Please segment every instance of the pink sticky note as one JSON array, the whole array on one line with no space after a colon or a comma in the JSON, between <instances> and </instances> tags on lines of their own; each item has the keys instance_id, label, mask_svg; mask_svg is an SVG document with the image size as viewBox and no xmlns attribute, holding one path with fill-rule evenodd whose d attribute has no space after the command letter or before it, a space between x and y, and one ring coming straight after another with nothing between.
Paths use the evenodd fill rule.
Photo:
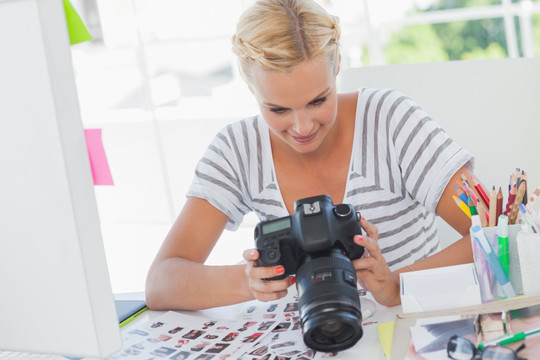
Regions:
<instances>
[{"instance_id":1,"label":"pink sticky note","mask_svg":"<svg viewBox=\"0 0 540 360\"><path fill-rule=\"evenodd\" d=\"M85 134L90 163L93 176L94 185L114 185L102 141L102 129L85 129Z\"/></svg>"}]
</instances>

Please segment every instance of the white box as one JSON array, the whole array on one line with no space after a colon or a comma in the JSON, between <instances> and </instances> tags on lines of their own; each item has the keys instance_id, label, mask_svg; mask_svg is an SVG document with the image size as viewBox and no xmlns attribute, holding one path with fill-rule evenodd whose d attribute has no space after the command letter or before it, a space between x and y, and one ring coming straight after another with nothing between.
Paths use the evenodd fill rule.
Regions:
<instances>
[{"instance_id":1,"label":"white box","mask_svg":"<svg viewBox=\"0 0 540 360\"><path fill-rule=\"evenodd\" d=\"M402 309L404 313L430 311L462 307L465 306L482 304L479 283L473 263L402 273L400 275Z\"/></svg>"}]
</instances>

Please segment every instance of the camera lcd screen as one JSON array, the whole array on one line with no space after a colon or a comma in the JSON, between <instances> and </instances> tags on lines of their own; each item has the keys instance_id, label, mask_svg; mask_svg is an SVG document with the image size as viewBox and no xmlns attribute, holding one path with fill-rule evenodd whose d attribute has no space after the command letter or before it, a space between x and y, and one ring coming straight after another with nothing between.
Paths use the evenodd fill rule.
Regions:
<instances>
[{"instance_id":1,"label":"camera lcd screen","mask_svg":"<svg viewBox=\"0 0 540 360\"><path fill-rule=\"evenodd\" d=\"M262 231L263 235L286 229L291 227L291 222L290 217L286 217L286 218L281 219L268 223L263 224L262 227Z\"/></svg>"}]
</instances>

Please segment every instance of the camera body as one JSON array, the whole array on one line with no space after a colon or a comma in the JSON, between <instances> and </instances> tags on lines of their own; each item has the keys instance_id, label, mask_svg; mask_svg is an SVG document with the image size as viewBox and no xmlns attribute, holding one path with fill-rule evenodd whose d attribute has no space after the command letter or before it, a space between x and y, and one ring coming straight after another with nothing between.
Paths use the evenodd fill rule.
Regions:
<instances>
[{"instance_id":1,"label":"camera body","mask_svg":"<svg viewBox=\"0 0 540 360\"><path fill-rule=\"evenodd\" d=\"M281 279L296 273L296 286L298 293L298 305L302 326L304 341L306 345L317 351L331 352L344 350L354 345L363 336L360 302L358 293L356 272L351 261L360 258L364 252L364 248L354 243L353 236L362 233L358 217L352 205L344 204L334 205L330 196L321 195L295 201L295 211L292 215L259 223L255 229L255 242L259 255L259 266L271 266L282 265L285 269L285 274L265 280Z\"/></svg>"},{"instance_id":2,"label":"camera body","mask_svg":"<svg viewBox=\"0 0 540 360\"><path fill-rule=\"evenodd\" d=\"M351 261L360 258L365 249L353 242L353 236L362 233L356 212L353 206L348 204L334 205L329 195L321 195L308 198L300 199L295 202L295 213L289 216L261 222L255 227L255 244L259 254L259 266L270 266L283 265L285 269L284 275L272 279L282 278L295 274L303 258L308 254L316 254L334 249L340 249Z\"/></svg>"}]
</instances>

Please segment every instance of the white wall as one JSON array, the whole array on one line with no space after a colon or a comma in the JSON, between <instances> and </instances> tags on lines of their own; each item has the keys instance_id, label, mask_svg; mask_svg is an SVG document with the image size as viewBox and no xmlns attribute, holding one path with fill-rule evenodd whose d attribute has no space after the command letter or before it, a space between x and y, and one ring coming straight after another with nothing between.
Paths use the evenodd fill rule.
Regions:
<instances>
[{"instance_id":1,"label":"white wall","mask_svg":"<svg viewBox=\"0 0 540 360\"><path fill-rule=\"evenodd\" d=\"M160 120L157 128L153 124L149 114L133 114L139 121L129 122L121 122L104 118L103 123L94 125L103 129L103 141L115 186L96 186L95 188L113 292L118 293L143 291L147 271L162 242L185 201L185 195L191 183L196 164L217 132L228 123L237 119L226 118L218 119L182 119ZM254 245L253 238L253 229L256 222L254 217L247 218L237 232L226 231L208 258L207 264L233 264L242 260L241 254L243 250ZM165 162L165 173L161 167L160 148L156 134L157 129L161 137ZM173 203L172 214L169 210L169 195ZM204 226L205 219L201 217L200 226ZM165 188L170 185L170 192Z\"/></svg>"},{"instance_id":2,"label":"white wall","mask_svg":"<svg viewBox=\"0 0 540 360\"><path fill-rule=\"evenodd\" d=\"M503 192L506 196L510 174L518 167L525 170L529 177L529 189L534 189L540 185L540 59L514 59L459 61L439 63L427 63L372 66L344 70L340 75L340 90L351 91L360 87L387 88L397 89L414 100L430 114L446 131L452 137L475 155L475 174L487 188L502 186ZM459 234L449 227L439 218L440 236L444 246L458 238Z\"/></svg>"}]
</instances>

